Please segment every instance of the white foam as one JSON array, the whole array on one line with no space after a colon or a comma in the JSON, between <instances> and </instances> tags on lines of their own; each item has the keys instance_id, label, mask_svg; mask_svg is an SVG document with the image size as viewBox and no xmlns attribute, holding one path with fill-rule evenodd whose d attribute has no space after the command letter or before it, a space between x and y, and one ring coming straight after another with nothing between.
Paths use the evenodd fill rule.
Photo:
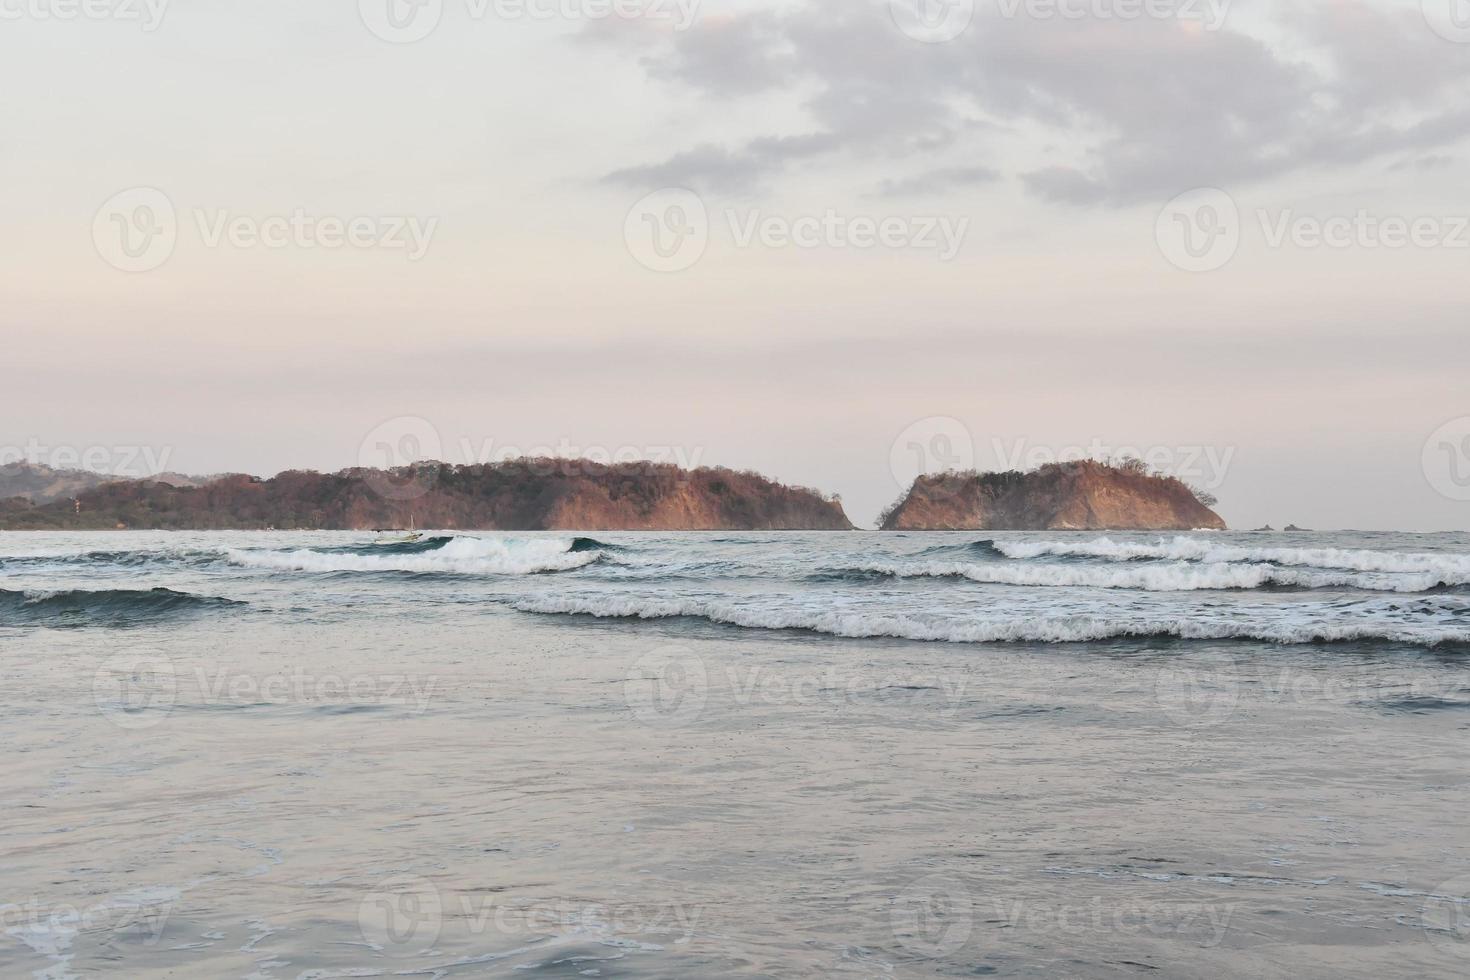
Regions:
<instances>
[{"instance_id":1,"label":"white foam","mask_svg":"<svg viewBox=\"0 0 1470 980\"><path fill-rule=\"evenodd\" d=\"M1444 584L1470 584L1470 554L1409 553L1354 549L1318 548L1250 548L1226 545L1184 536L1152 543L1136 543L1103 538L1085 541L1048 541L1040 542L996 541L994 547L1009 558L1026 559L1050 555L1105 558L1113 560L1160 559L1207 563L1266 562L1281 565L1386 573L1431 575Z\"/></svg>"},{"instance_id":2,"label":"white foam","mask_svg":"<svg viewBox=\"0 0 1470 980\"><path fill-rule=\"evenodd\" d=\"M1434 588L1443 580L1433 573L1400 574L1321 571L1279 567L1268 563L1202 563L1179 561L1173 563L1130 566L1046 565L947 562L881 563L863 566L864 569L901 577L963 577L980 583L1038 587L1084 587L1164 592L1260 588L1269 585L1315 588L1345 587L1362 590L1414 593Z\"/></svg>"},{"instance_id":3,"label":"white foam","mask_svg":"<svg viewBox=\"0 0 1470 980\"><path fill-rule=\"evenodd\" d=\"M1062 618L1028 617L927 620L912 616L845 612L804 608L766 608L711 600L623 596L544 596L519 600L512 605L520 611L543 614L570 614L609 618L657 619L689 616L752 629L801 629L850 638L890 637L913 640L964 643L1009 642L1079 642L1131 637L1171 636L1183 639L1249 639L1284 644L1362 640L1383 640L1424 646L1470 642L1470 628L1443 625L1405 626L1389 621L1363 621L1349 626L1309 621L1202 620L1196 617L1171 618L1074 616Z\"/></svg>"},{"instance_id":4,"label":"white foam","mask_svg":"<svg viewBox=\"0 0 1470 980\"><path fill-rule=\"evenodd\" d=\"M230 549L225 553L231 562L244 567L307 572L378 572L391 571L477 575L521 575L570 570L582 567L600 559L599 551L571 552L572 540L548 538L517 539L457 537L437 550L416 553L358 554L325 552L307 549L286 552Z\"/></svg>"}]
</instances>

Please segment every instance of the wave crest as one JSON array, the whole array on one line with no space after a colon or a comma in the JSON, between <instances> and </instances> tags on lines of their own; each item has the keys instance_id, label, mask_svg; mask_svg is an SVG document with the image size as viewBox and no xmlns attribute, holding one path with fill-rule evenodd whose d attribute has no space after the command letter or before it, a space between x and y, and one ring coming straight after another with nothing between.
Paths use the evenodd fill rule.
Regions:
<instances>
[{"instance_id":1,"label":"wave crest","mask_svg":"<svg viewBox=\"0 0 1470 980\"><path fill-rule=\"evenodd\" d=\"M1251 547L1223 545L1216 542L1181 536L1168 541L1137 543L1102 538L1087 541L997 542L995 547L1010 559L1029 559L1047 556L1100 558L1114 561L1169 560L1211 564L1239 562L1396 574L1421 574L1435 577L1437 583L1449 585L1470 584L1470 555L1452 554L1387 552L1362 549Z\"/></svg>"},{"instance_id":2,"label":"wave crest","mask_svg":"<svg viewBox=\"0 0 1470 980\"><path fill-rule=\"evenodd\" d=\"M230 549L226 556L235 565L261 569L320 573L343 572L398 572L422 574L493 575L523 575L575 570L598 561L604 556L600 549L574 550L577 540L545 538L510 539L458 536L417 543L418 551L388 550L400 546L362 547L344 551L301 549L289 552Z\"/></svg>"},{"instance_id":3,"label":"wave crest","mask_svg":"<svg viewBox=\"0 0 1470 980\"><path fill-rule=\"evenodd\" d=\"M813 579L859 581L899 578L959 578L980 583L1032 587L1076 587L1166 592L1216 590L1250 590L1270 587L1312 589L1346 588L1367 591L1416 593L1434 590L1445 583L1434 573L1364 573L1279 567L1268 563L1245 564L1224 562L1208 564L1179 561L1168 563L1121 567L1078 564L981 564L957 562L878 563L828 571Z\"/></svg>"},{"instance_id":4,"label":"wave crest","mask_svg":"<svg viewBox=\"0 0 1470 980\"><path fill-rule=\"evenodd\" d=\"M1403 626L1385 622L1345 625L1249 622L1208 622L1186 618L1142 618L1129 621L1088 616L934 622L906 615L763 608L708 600L630 596L542 596L512 603L521 612L548 615L576 615L600 618L643 619L696 618L715 623L762 630L803 630L847 638L888 638L959 643L1032 642L1075 643L1116 639L1249 640L1288 645L1358 641L1384 641L1427 647L1470 644L1470 628L1447 626Z\"/></svg>"},{"instance_id":5,"label":"wave crest","mask_svg":"<svg viewBox=\"0 0 1470 980\"><path fill-rule=\"evenodd\" d=\"M236 600L185 593L163 588L132 590L120 589L98 590L22 591L0 590L0 626L91 626L123 626L244 605Z\"/></svg>"}]
</instances>

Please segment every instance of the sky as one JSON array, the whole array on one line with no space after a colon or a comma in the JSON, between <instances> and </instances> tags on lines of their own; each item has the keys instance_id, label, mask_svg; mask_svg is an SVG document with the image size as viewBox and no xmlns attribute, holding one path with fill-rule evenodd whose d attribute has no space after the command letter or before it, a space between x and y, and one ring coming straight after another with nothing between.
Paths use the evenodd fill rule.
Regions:
<instances>
[{"instance_id":1,"label":"sky","mask_svg":"<svg viewBox=\"0 0 1470 980\"><path fill-rule=\"evenodd\" d=\"M0 456L141 475L140 467L199 473L384 465L431 455L457 464L542 452L729 466L840 494L853 521L868 525L920 470L1022 468L1077 455L1138 455L1212 493L1231 526L1470 530L1470 184L1470 0L320 0L0 0L0 324L8 364L0 391Z\"/></svg>"}]
</instances>

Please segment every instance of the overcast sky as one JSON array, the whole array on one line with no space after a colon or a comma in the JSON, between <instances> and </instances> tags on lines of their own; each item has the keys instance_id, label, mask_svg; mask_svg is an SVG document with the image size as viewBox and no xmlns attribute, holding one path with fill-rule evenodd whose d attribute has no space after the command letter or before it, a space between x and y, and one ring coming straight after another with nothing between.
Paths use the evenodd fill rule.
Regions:
<instances>
[{"instance_id":1,"label":"overcast sky","mask_svg":"<svg viewBox=\"0 0 1470 980\"><path fill-rule=\"evenodd\" d=\"M0 392L0 450L71 450L144 448L176 471L336 469L427 446L453 463L536 449L633 454L747 469L841 494L854 521L869 523L920 465L995 468L1078 452L1137 450L1213 491L1231 525L1470 530L1470 5L1458 0L883 0L651 0L606 17L611 0L85 0L0 0L0 323L8 365Z\"/></svg>"}]
</instances>

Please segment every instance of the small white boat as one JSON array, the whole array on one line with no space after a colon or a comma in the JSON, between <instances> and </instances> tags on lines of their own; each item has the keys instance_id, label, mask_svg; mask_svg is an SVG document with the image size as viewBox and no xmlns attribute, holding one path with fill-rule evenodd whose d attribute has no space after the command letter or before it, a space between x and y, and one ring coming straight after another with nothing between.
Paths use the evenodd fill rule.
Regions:
<instances>
[{"instance_id":1,"label":"small white boat","mask_svg":"<svg viewBox=\"0 0 1470 980\"><path fill-rule=\"evenodd\" d=\"M414 516L411 516L409 529L375 529L381 536L373 541L373 545L392 545L414 543L420 541L423 537L423 533L415 531Z\"/></svg>"}]
</instances>

